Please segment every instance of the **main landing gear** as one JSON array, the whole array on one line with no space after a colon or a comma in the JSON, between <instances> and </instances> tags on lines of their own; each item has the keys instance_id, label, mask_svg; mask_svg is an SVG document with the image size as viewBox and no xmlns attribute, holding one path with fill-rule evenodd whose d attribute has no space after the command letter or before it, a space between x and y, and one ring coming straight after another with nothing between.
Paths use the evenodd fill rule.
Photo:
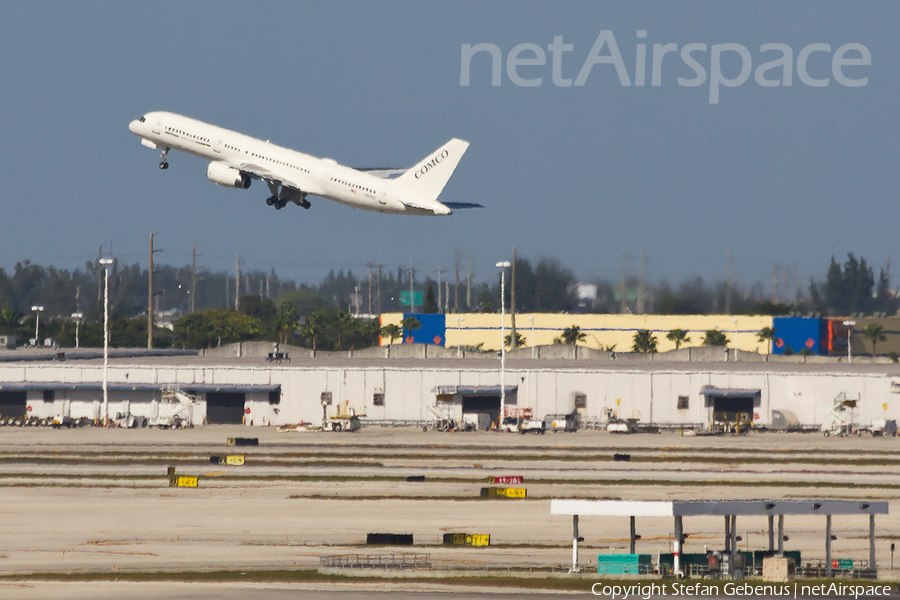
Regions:
<instances>
[{"instance_id":1,"label":"main landing gear","mask_svg":"<svg viewBox=\"0 0 900 600\"><path fill-rule=\"evenodd\" d=\"M295 191L282 185L279 192L279 186L274 182L266 181L272 195L266 199L267 206L274 206L276 210L280 210L286 206L288 202L292 202L305 209L309 209L311 205L306 198L307 194L305 192Z\"/></svg>"},{"instance_id":2,"label":"main landing gear","mask_svg":"<svg viewBox=\"0 0 900 600\"><path fill-rule=\"evenodd\" d=\"M161 161L159 164L159 168L162 170L166 170L169 166L167 161L167 157L169 149L165 148L161 154Z\"/></svg>"}]
</instances>

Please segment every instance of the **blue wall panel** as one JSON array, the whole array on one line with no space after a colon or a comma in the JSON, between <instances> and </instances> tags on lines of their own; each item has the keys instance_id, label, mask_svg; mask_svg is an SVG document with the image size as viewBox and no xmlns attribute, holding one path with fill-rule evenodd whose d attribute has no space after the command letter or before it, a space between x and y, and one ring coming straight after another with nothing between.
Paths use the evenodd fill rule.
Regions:
<instances>
[{"instance_id":1,"label":"blue wall panel","mask_svg":"<svg viewBox=\"0 0 900 600\"><path fill-rule=\"evenodd\" d=\"M816 318L796 317L776 317L772 320L775 332L772 348L772 354L785 354L787 349L791 348L794 354L798 354L804 349L808 349L814 354L827 354L827 350L824 346L826 341L823 335L825 324L824 320Z\"/></svg>"},{"instance_id":2,"label":"blue wall panel","mask_svg":"<svg viewBox=\"0 0 900 600\"><path fill-rule=\"evenodd\" d=\"M423 326L419 329L411 331L404 328L403 333L404 343L422 343L442 346L445 344L446 330L445 314L415 314L403 313L404 320L411 316L417 319Z\"/></svg>"}]
</instances>

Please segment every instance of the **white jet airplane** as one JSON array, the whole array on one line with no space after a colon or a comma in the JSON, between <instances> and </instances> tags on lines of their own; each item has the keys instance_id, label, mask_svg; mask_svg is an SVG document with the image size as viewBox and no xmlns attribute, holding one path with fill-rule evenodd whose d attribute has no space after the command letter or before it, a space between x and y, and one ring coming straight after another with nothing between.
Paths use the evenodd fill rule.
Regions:
<instances>
[{"instance_id":1,"label":"white jet airplane","mask_svg":"<svg viewBox=\"0 0 900 600\"><path fill-rule=\"evenodd\" d=\"M141 138L142 145L161 150L160 169L168 169L168 152L173 149L191 154L211 161L207 170L208 180L225 187L248 189L253 178L265 182L271 194L265 202L279 210L290 201L306 209L310 207L307 195L318 196L356 208L383 213L420 215L450 215L455 208L481 208L479 204L446 202L441 203L437 199L469 145L466 141L454 138L410 169L355 169L341 165L329 158L321 159L177 114L165 112L150 112L129 124L129 130Z\"/></svg>"}]
</instances>

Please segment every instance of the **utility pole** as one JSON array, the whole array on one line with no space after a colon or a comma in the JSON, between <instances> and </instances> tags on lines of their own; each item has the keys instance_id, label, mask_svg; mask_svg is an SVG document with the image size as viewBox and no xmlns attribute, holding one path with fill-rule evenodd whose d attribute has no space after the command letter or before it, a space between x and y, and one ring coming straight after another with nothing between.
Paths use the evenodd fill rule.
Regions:
<instances>
[{"instance_id":1,"label":"utility pole","mask_svg":"<svg viewBox=\"0 0 900 600\"><path fill-rule=\"evenodd\" d=\"M466 309L470 310L472 305L471 294L471 277L472 265L470 260L466 277Z\"/></svg>"},{"instance_id":2,"label":"utility pole","mask_svg":"<svg viewBox=\"0 0 900 600\"><path fill-rule=\"evenodd\" d=\"M154 250L154 239L155 233L151 233L149 240L149 261L148 284L148 306L147 329L147 348L152 350L153 337L154 315L154 297L153 286L154 264L154 253L162 250Z\"/></svg>"},{"instance_id":3,"label":"utility pole","mask_svg":"<svg viewBox=\"0 0 900 600\"><path fill-rule=\"evenodd\" d=\"M727 255L727 276L725 306L725 314L730 315L732 311L731 307L732 299L732 282L731 259L731 253L728 247L726 257Z\"/></svg>"},{"instance_id":4,"label":"utility pole","mask_svg":"<svg viewBox=\"0 0 900 600\"><path fill-rule=\"evenodd\" d=\"M240 256L241 255L237 254L236 265L235 293L235 311L239 311L240 285Z\"/></svg>"},{"instance_id":5,"label":"utility pole","mask_svg":"<svg viewBox=\"0 0 900 600\"><path fill-rule=\"evenodd\" d=\"M437 303L439 312L443 312L443 306L442 301L443 297L442 292L442 281L441 274L447 271L439 268L435 271L438 276L438 294Z\"/></svg>"},{"instance_id":6,"label":"utility pole","mask_svg":"<svg viewBox=\"0 0 900 600\"><path fill-rule=\"evenodd\" d=\"M453 313L460 313L459 306L459 288L460 280L459 276L460 262L458 252L455 262L455 279L454 296Z\"/></svg>"},{"instance_id":7,"label":"utility pole","mask_svg":"<svg viewBox=\"0 0 900 600\"><path fill-rule=\"evenodd\" d=\"M410 277L410 313L415 315L414 292L414 272L413 261L411 257L410 263L410 267L409 271Z\"/></svg>"},{"instance_id":8,"label":"utility pole","mask_svg":"<svg viewBox=\"0 0 900 600\"><path fill-rule=\"evenodd\" d=\"M775 264L774 267L774 283L772 299L773 304L778 304L778 288L780 276L779 265Z\"/></svg>"},{"instance_id":9,"label":"utility pole","mask_svg":"<svg viewBox=\"0 0 900 600\"><path fill-rule=\"evenodd\" d=\"M196 245L193 245L192 250L191 280L190 303L190 313L195 313L196 281Z\"/></svg>"},{"instance_id":10,"label":"utility pole","mask_svg":"<svg viewBox=\"0 0 900 600\"><path fill-rule=\"evenodd\" d=\"M637 304L636 311L637 314L645 314L645 255L644 251L641 251L640 256L640 266L638 286Z\"/></svg>"},{"instance_id":11,"label":"utility pole","mask_svg":"<svg viewBox=\"0 0 900 600\"><path fill-rule=\"evenodd\" d=\"M511 350L517 350L517 339L515 315L516 315L515 300L515 284L516 264L517 256L515 247L513 247L512 252L511 273L510 296L511 335L511 341L510 346ZM501 342L505 344L505 339Z\"/></svg>"},{"instance_id":12,"label":"utility pole","mask_svg":"<svg viewBox=\"0 0 900 600\"><path fill-rule=\"evenodd\" d=\"M367 263L368 273L368 314L372 316L372 263Z\"/></svg>"},{"instance_id":13,"label":"utility pole","mask_svg":"<svg viewBox=\"0 0 900 600\"><path fill-rule=\"evenodd\" d=\"M622 257L622 280L621 284L622 288L621 296L620 313L624 315L627 311L627 298L626 275L626 246L623 246Z\"/></svg>"},{"instance_id":14,"label":"utility pole","mask_svg":"<svg viewBox=\"0 0 900 600\"><path fill-rule=\"evenodd\" d=\"M376 278L376 303L378 314L380 315L382 310L381 301L381 290L380 286L381 278L381 270L382 266L379 262L377 265Z\"/></svg>"}]
</instances>

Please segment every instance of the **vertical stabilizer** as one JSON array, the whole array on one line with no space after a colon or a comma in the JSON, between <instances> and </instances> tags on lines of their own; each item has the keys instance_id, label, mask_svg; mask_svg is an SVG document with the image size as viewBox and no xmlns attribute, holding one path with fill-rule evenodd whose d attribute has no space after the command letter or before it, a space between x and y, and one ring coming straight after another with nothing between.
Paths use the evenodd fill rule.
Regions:
<instances>
[{"instance_id":1,"label":"vertical stabilizer","mask_svg":"<svg viewBox=\"0 0 900 600\"><path fill-rule=\"evenodd\" d=\"M452 139L402 175L396 180L399 185L415 194L432 200L436 200L454 171L463 155L469 146L468 142L458 139Z\"/></svg>"}]
</instances>

